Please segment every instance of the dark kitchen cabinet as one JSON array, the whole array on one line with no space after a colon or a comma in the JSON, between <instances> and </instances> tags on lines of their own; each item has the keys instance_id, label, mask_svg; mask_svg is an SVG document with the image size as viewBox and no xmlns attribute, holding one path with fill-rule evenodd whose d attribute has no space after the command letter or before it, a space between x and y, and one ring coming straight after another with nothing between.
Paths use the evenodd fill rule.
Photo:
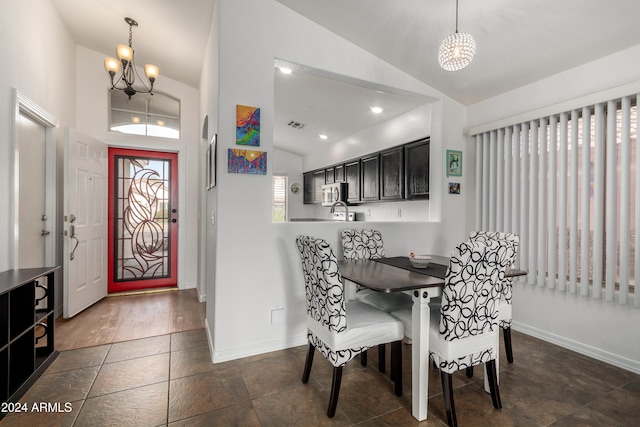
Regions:
<instances>
[{"instance_id":1,"label":"dark kitchen cabinet","mask_svg":"<svg viewBox=\"0 0 640 427\"><path fill-rule=\"evenodd\" d=\"M362 176L361 185L361 201L376 201L380 200L379 185L380 174L379 165L379 158L378 154L361 158L361 171L362 169L361 178Z\"/></svg>"},{"instance_id":2,"label":"dark kitchen cabinet","mask_svg":"<svg viewBox=\"0 0 640 427\"><path fill-rule=\"evenodd\" d=\"M403 147L397 147L392 149L384 151L380 153L380 200L398 200L404 198L404 154Z\"/></svg>"},{"instance_id":3,"label":"dark kitchen cabinet","mask_svg":"<svg viewBox=\"0 0 640 427\"><path fill-rule=\"evenodd\" d=\"M330 167L325 170L325 183L327 184L331 184L335 182L335 171L334 167Z\"/></svg>"},{"instance_id":4,"label":"dark kitchen cabinet","mask_svg":"<svg viewBox=\"0 0 640 427\"><path fill-rule=\"evenodd\" d=\"M352 203L361 201L360 182L360 159L359 159L345 163L345 179L348 184L348 196L347 200Z\"/></svg>"},{"instance_id":5,"label":"dark kitchen cabinet","mask_svg":"<svg viewBox=\"0 0 640 427\"><path fill-rule=\"evenodd\" d=\"M405 162L405 179L406 199L429 198L429 166L430 160L429 139L425 139L408 144L404 146Z\"/></svg>"},{"instance_id":6,"label":"dark kitchen cabinet","mask_svg":"<svg viewBox=\"0 0 640 427\"><path fill-rule=\"evenodd\" d=\"M334 180L336 183L341 182L345 182L345 169L344 164L334 165Z\"/></svg>"},{"instance_id":7,"label":"dark kitchen cabinet","mask_svg":"<svg viewBox=\"0 0 640 427\"><path fill-rule=\"evenodd\" d=\"M54 347L55 289L59 267L52 268L36 268L11 270L0 273L0 402L16 402L57 357L58 353ZM1 419L5 412L0 412Z\"/></svg>"},{"instance_id":8,"label":"dark kitchen cabinet","mask_svg":"<svg viewBox=\"0 0 640 427\"><path fill-rule=\"evenodd\" d=\"M313 176L313 172L308 172L303 174L303 204L314 204L314 189Z\"/></svg>"},{"instance_id":9,"label":"dark kitchen cabinet","mask_svg":"<svg viewBox=\"0 0 640 427\"><path fill-rule=\"evenodd\" d=\"M326 184L325 177L325 171L323 168L322 170L318 170L313 173L314 200L314 203L322 203L322 186Z\"/></svg>"}]
</instances>

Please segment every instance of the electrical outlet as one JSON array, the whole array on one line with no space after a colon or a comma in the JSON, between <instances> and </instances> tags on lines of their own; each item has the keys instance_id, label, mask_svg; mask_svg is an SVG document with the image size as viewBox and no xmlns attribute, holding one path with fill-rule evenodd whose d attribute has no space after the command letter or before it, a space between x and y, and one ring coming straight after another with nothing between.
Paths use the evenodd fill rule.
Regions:
<instances>
[{"instance_id":1,"label":"electrical outlet","mask_svg":"<svg viewBox=\"0 0 640 427\"><path fill-rule=\"evenodd\" d=\"M211 213L211 225L215 225L215 210L212 210Z\"/></svg>"}]
</instances>

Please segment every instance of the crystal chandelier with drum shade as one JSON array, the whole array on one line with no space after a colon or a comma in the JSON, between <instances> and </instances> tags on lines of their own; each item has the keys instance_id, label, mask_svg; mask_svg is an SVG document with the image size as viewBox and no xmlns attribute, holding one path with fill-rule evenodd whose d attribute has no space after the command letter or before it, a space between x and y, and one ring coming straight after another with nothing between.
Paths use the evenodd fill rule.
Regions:
<instances>
[{"instance_id":1,"label":"crystal chandelier with drum shade","mask_svg":"<svg viewBox=\"0 0 640 427\"><path fill-rule=\"evenodd\" d=\"M126 16L125 21L129 26L129 36L128 45L118 44L116 48L118 59L111 57L105 58L104 63L105 68L111 80L111 89L122 90L130 98L137 93L148 93L153 95L153 89L154 83L159 74L159 68L152 64L146 64L144 68L146 76L149 81L149 87L142 83L143 89L133 87L135 81L139 76L135 67L134 54L134 50L132 46L132 28L139 25L136 21ZM121 66L122 68L120 77L114 79Z\"/></svg>"},{"instance_id":2,"label":"crystal chandelier with drum shade","mask_svg":"<svg viewBox=\"0 0 640 427\"><path fill-rule=\"evenodd\" d=\"M456 0L456 23L455 32L447 37L442 43L439 49L438 56L438 60L441 67L448 71L456 71L464 68L470 64L475 54L476 48L476 44L472 35L468 33L462 33L458 32L458 0Z\"/></svg>"}]
</instances>

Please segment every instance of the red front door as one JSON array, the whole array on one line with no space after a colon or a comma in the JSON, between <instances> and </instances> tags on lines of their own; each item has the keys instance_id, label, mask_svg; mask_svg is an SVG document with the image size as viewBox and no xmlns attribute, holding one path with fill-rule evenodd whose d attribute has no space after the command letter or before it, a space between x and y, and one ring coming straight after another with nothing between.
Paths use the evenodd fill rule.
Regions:
<instances>
[{"instance_id":1,"label":"red front door","mask_svg":"<svg viewBox=\"0 0 640 427\"><path fill-rule=\"evenodd\" d=\"M177 199L177 154L151 151L109 148L109 252L108 259L109 281L108 289L110 293L152 288L177 286Z\"/></svg>"}]
</instances>

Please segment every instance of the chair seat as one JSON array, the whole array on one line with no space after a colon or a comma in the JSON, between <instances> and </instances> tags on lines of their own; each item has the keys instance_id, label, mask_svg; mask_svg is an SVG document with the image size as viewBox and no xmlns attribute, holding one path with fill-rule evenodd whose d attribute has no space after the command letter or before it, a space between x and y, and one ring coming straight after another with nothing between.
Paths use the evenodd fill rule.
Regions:
<instances>
[{"instance_id":1,"label":"chair seat","mask_svg":"<svg viewBox=\"0 0 640 427\"><path fill-rule=\"evenodd\" d=\"M467 367L469 360L469 355L475 355L471 359L478 363L483 363L489 360L495 359L497 354L498 330L487 332L477 336L470 337L460 340L447 341L439 331L440 314L440 310L430 310L429 350L430 355L441 371L450 373ZM444 368L441 364L441 360L448 362L448 366ZM450 363L457 360L461 366L456 363Z\"/></svg>"},{"instance_id":2,"label":"chair seat","mask_svg":"<svg viewBox=\"0 0 640 427\"><path fill-rule=\"evenodd\" d=\"M372 347L384 343L402 340L404 333L403 324L392 316L369 305L357 301L345 302L346 321L347 329L337 334L330 332L318 322L308 317L307 324L310 331L334 351L339 351L362 347Z\"/></svg>"},{"instance_id":3,"label":"chair seat","mask_svg":"<svg viewBox=\"0 0 640 427\"><path fill-rule=\"evenodd\" d=\"M387 293L380 292L369 289L363 289L356 292L355 297L356 300L369 305L379 310L389 313L407 307L411 310L412 300L410 295L401 292Z\"/></svg>"},{"instance_id":4,"label":"chair seat","mask_svg":"<svg viewBox=\"0 0 640 427\"><path fill-rule=\"evenodd\" d=\"M399 320L403 323L405 337L412 340L412 307L405 307L394 311L390 313L393 317Z\"/></svg>"}]
</instances>

